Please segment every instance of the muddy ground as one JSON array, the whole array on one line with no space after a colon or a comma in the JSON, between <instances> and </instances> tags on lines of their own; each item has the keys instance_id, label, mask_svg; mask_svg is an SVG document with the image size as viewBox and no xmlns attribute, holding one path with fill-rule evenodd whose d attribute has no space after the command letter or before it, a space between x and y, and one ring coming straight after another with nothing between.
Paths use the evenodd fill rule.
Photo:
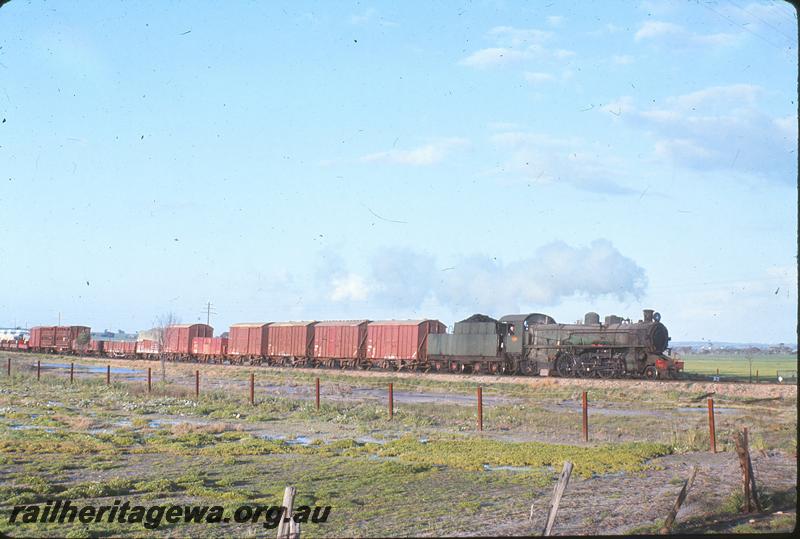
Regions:
<instances>
[{"instance_id":1,"label":"muddy ground","mask_svg":"<svg viewBox=\"0 0 800 539\"><path fill-rule=\"evenodd\" d=\"M584 380L279 369L184 364L168 365L163 383L159 363L3 354L12 357L13 377L0 380L0 429L15 442L1 446L3 498L20 503L79 490L86 497L113 501L113 492L149 503L251 500L278 502L283 485L295 484L315 502L334 506L329 523L309 526L303 536L524 535L540 533L563 453L595 449L610 463L604 469L582 474L592 462L578 460L555 526L555 534L651 533L659 526L694 464L699 474L675 525L678 532L788 531L794 527L796 499L796 385ZM760 515L739 513L741 474L730 437L741 426L749 427L754 469L768 510ZM240 524L209 526L184 524L155 531L125 528L70 528L71 534L91 533L213 536L264 533L257 526ZM718 454L709 451L706 399L715 398ZM11 534L64 535L64 529L11 527L0 517L0 531ZM582 442L580 392L589 394L589 444ZM484 389L484 432L476 432L475 387ZM395 417L389 421L386 406L388 381L394 384ZM256 372L256 407L248 406L249 372ZM467 456L447 446L465 439L477 449ZM321 377L322 411L313 407L315 377ZM201 400L194 400L194 369L201 370ZM420 452L402 440L429 444L431 453ZM146 368L152 368L153 394L146 394ZM543 466L533 458L537 452L555 455ZM112 366L112 386L105 386L106 363ZM69 384L69 362L76 362L75 383ZM36 381L36 359L42 360L42 380ZM39 489L24 490L25 481ZM8 501L0 509L7 515Z\"/></svg>"}]
</instances>

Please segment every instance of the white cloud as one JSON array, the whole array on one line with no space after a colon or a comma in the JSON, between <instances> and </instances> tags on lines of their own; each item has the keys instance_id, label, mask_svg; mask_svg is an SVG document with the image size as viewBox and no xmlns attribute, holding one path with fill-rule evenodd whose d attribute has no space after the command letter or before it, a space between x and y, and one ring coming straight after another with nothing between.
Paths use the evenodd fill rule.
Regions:
<instances>
[{"instance_id":1,"label":"white cloud","mask_svg":"<svg viewBox=\"0 0 800 539\"><path fill-rule=\"evenodd\" d=\"M605 106L601 109L613 113L618 120L649 132L654 138L654 151L658 158L698 170L719 170L744 173L788 183L796 180L796 172L797 120L795 116L772 117L758 106L763 91L760 87L748 84L735 84L707 88L666 99L663 105L639 110L627 96Z\"/></svg>"},{"instance_id":2,"label":"white cloud","mask_svg":"<svg viewBox=\"0 0 800 539\"><path fill-rule=\"evenodd\" d=\"M666 40L672 45L695 45L718 46L726 46L736 44L740 38L740 34L725 33L701 34L689 31L682 26L673 23L662 21L654 21L645 21L634 36L636 41L647 40Z\"/></svg>"},{"instance_id":3,"label":"white cloud","mask_svg":"<svg viewBox=\"0 0 800 539\"><path fill-rule=\"evenodd\" d=\"M514 131L493 134L489 139L501 154L505 156L501 166L494 173L500 175L520 178L529 183L557 183L566 184L582 190L606 194L630 194L636 191L620 183L619 179L626 176L623 162L611 153L608 147L589 142L579 137L565 138L558 138L539 133Z\"/></svg>"},{"instance_id":4,"label":"white cloud","mask_svg":"<svg viewBox=\"0 0 800 539\"><path fill-rule=\"evenodd\" d=\"M554 76L548 73L540 72L527 72L523 75L526 81L532 84L539 84L549 82L555 80Z\"/></svg>"},{"instance_id":5,"label":"white cloud","mask_svg":"<svg viewBox=\"0 0 800 539\"><path fill-rule=\"evenodd\" d=\"M349 19L350 23L354 25L361 26L373 23L374 22L382 26L397 26L397 24L391 21L386 20L375 8L370 8L361 13L351 15Z\"/></svg>"},{"instance_id":6,"label":"white cloud","mask_svg":"<svg viewBox=\"0 0 800 539\"><path fill-rule=\"evenodd\" d=\"M440 302L456 310L466 305L478 311L502 313L555 305L564 299L576 295L592 297L611 296L622 300L632 297L639 297L645 289L646 279L644 270L631 259L621 254L607 239L594 240L588 247L573 247L561 241L554 242L538 248L528 258L504 264L488 257L468 257L456 263L454 269L441 275L435 295Z\"/></svg>"},{"instance_id":7,"label":"white cloud","mask_svg":"<svg viewBox=\"0 0 800 539\"><path fill-rule=\"evenodd\" d=\"M489 38L494 42L494 46L477 50L461 60L458 64L476 68L487 68L510 64L532 59L544 59L548 58L563 59L576 55L573 51L563 49L551 50L543 45L554 36L552 32L535 29L528 29L505 26L496 26L488 32Z\"/></svg>"},{"instance_id":8,"label":"white cloud","mask_svg":"<svg viewBox=\"0 0 800 539\"><path fill-rule=\"evenodd\" d=\"M462 65L479 68L487 68L518 61L527 57L526 52L505 47L493 47L491 48L481 49L473 53L459 62Z\"/></svg>"},{"instance_id":9,"label":"white cloud","mask_svg":"<svg viewBox=\"0 0 800 539\"><path fill-rule=\"evenodd\" d=\"M504 44L510 46L516 46L532 44L540 44L548 40L553 36L552 32L533 29L526 29L507 26L496 26L489 31L489 35L495 38L500 44Z\"/></svg>"},{"instance_id":10,"label":"white cloud","mask_svg":"<svg viewBox=\"0 0 800 539\"><path fill-rule=\"evenodd\" d=\"M453 137L439 140L416 148L406 150L396 149L374 153L363 156L359 159L362 162L371 162L419 166L432 165L440 162L451 152L468 144L467 139Z\"/></svg>"},{"instance_id":11,"label":"white cloud","mask_svg":"<svg viewBox=\"0 0 800 539\"><path fill-rule=\"evenodd\" d=\"M329 298L333 301L363 301L369 298L372 288L371 284L361 276L353 273L332 278L332 291Z\"/></svg>"},{"instance_id":12,"label":"white cloud","mask_svg":"<svg viewBox=\"0 0 800 539\"><path fill-rule=\"evenodd\" d=\"M548 16L546 20L549 25L554 27L558 27L562 25L565 19L563 16Z\"/></svg>"},{"instance_id":13,"label":"white cloud","mask_svg":"<svg viewBox=\"0 0 800 539\"><path fill-rule=\"evenodd\" d=\"M614 55L612 58L612 62L619 65L628 65L634 63L634 58L630 55Z\"/></svg>"}]
</instances>

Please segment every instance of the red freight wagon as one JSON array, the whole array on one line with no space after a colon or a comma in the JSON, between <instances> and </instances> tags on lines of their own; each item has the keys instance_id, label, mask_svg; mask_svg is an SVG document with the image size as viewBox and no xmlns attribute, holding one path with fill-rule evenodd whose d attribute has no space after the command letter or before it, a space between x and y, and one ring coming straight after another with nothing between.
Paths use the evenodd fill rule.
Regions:
<instances>
[{"instance_id":1,"label":"red freight wagon","mask_svg":"<svg viewBox=\"0 0 800 539\"><path fill-rule=\"evenodd\" d=\"M141 340L136 343L136 355L156 355L160 353L160 348L158 342L153 340Z\"/></svg>"},{"instance_id":2,"label":"red freight wagon","mask_svg":"<svg viewBox=\"0 0 800 539\"><path fill-rule=\"evenodd\" d=\"M104 345L105 341L91 340L88 347L89 352L94 355L101 355L104 350Z\"/></svg>"},{"instance_id":3,"label":"red freight wagon","mask_svg":"<svg viewBox=\"0 0 800 539\"><path fill-rule=\"evenodd\" d=\"M241 323L230 326L228 350L229 355L236 356L267 356L268 323Z\"/></svg>"},{"instance_id":4,"label":"red freight wagon","mask_svg":"<svg viewBox=\"0 0 800 539\"><path fill-rule=\"evenodd\" d=\"M192 340L198 337L213 337L213 327L203 324L181 324L167 327L165 331L165 341L164 352L171 354L180 354L189 355L191 352L191 346Z\"/></svg>"},{"instance_id":5,"label":"red freight wagon","mask_svg":"<svg viewBox=\"0 0 800 539\"><path fill-rule=\"evenodd\" d=\"M410 320L406 321L378 321L369 323L367 332L366 357L370 360L385 360L423 363L427 361L427 337L429 333L445 333L447 326L436 320Z\"/></svg>"},{"instance_id":6,"label":"red freight wagon","mask_svg":"<svg viewBox=\"0 0 800 539\"><path fill-rule=\"evenodd\" d=\"M229 343L229 339L220 337L197 337L192 340L192 355L215 356L223 356L228 353Z\"/></svg>"},{"instance_id":7,"label":"red freight wagon","mask_svg":"<svg viewBox=\"0 0 800 539\"><path fill-rule=\"evenodd\" d=\"M354 320L350 321L326 321L315 324L314 335L313 358L320 359L362 360L365 356L365 346L367 335L368 320ZM345 361L345 363L355 363L355 361Z\"/></svg>"},{"instance_id":8,"label":"red freight wagon","mask_svg":"<svg viewBox=\"0 0 800 539\"><path fill-rule=\"evenodd\" d=\"M29 344L33 349L41 347L41 341L42 327L34 327L30 329L30 333Z\"/></svg>"},{"instance_id":9,"label":"red freight wagon","mask_svg":"<svg viewBox=\"0 0 800 539\"><path fill-rule=\"evenodd\" d=\"M116 356L133 356L136 352L136 341L105 341L103 346L105 354Z\"/></svg>"},{"instance_id":10,"label":"red freight wagon","mask_svg":"<svg viewBox=\"0 0 800 539\"><path fill-rule=\"evenodd\" d=\"M271 357L311 357L314 335L314 326L317 322L309 321L303 321L299 322L272 323L268 327L267 355Z\"/></svg>"},{"instance_id":11,"label":"red freight wagon","mask_svg":"<svg viewBox=\"0 0 800 539\"><path fill-rule=\"evenodd\" d=\"M73 349L73 343L82 341L85 346L89 341L90 328L83 326L39 326L31 329L31 348L36 349L54 349L64 351Z\"/></svg>"}]
</instances>

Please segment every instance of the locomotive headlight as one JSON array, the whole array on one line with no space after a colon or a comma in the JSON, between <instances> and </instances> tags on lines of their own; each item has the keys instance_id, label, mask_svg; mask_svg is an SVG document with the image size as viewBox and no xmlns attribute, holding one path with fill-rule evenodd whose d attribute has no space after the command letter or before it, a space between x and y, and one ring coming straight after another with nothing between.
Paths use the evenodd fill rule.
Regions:
<instances>
[{"instance_id":1,"label":"locomotive headlight","mask_svg":"<svg viewBox=\"0 0 800 539\"><path fill-rule=\"evenodd\" d=\"M661 316L659 312L655 312L653 315L653 320L658 323L661 319Z\"/></svg>"}]
</instances>

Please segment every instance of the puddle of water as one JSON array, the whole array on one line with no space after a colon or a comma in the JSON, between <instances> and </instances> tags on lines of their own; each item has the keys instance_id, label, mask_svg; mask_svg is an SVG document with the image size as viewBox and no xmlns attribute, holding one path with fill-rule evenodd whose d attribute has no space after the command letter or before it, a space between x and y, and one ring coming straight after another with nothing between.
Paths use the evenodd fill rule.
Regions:
<instances>
[{"instance_id":1,"label":"puddle of water","mask_svg":"<svg viewBox=\"0 0 800 539\"><path fill-rule=\"evenodd\" d=\"M262 439L277 441L285 441L285 436L268 434L264 433L266 434L259 434L258 437Z\"/></svg>"},{"instance_id":2,"label":"puddle of water","mask_svg":"<svg viewBox=\"0 0 800 539\"><path fill-rule=\"evenodd\" d=\"M370 436L364 436L354 440L358 443L363 444L370 443L382 445L386 443L386 441L384 440L380 440Z\"/></svg>"},{"instance_id":3,"label":"puddle of water","mask_svg":"<svg viewBox=\"0 0 800 539\"><path fill-rule=\"evenodd\" d=\"M292 440L287 440L286 444L295 445L301 445L305 446L309 445L314 442L310 438L302 436L299 436Z\"/></svg>"},{"instance_id":4,"label":"puddle of water","mask_svg":"<svg viewBox=\"0 0 800 539\"><path fill-rule=\"evenodd\" d=\"M707 414L709 408L705 407L679 407L674 410L680 413L702 413ZM742 413L742 411L734 408L720 407L714 406L714 412L721 414L729 414L733 415Z\"/></svg>"},{"instance_id":5,"label":"puddle of water","mask_svg":"<svg viewBox=\"0 0 800 539\"><path fill-rule=\"evenodd\" d=\"M55 427L48 427L37 425L13 425L9 428L12 430L43 430L50 433L55 432Z\"/></svg>"},{"instance_id":6,"label":"puddle of water","mask_svg":"<svg viewBox=\"0 0 800 539\"><path fill-rule=\"evenodd\" d=\"M313 444L314 440L310 438L303 436L298 436L291 439L287 439L286 436L280 435L275 435L266 433L262 433L257 435L261 439L276 441L281 441L287 444L292 445L296 445L307 446Z\"/></svg>"},{"instance_id":7,"label":"puddle of water","mask_svg":"<svg viewBox=\"0 0 800 539\"><path fill-rule=\"evenodd\" d=\"M529 466L512 466L508 465L496 466L485 464L483 466L484 470L489 471L504 471L523 472L532 471L532 468Z\"/></svg>"},{"instance_id":8,"label":"puddle of water","mask_svg":"<svg viewBox=\"0 0 800 539\"><path fill-rule=\"evenodd\" d=\"M175 425L181 423L188 423L192 424L197 425L205 424L207 422L202 421L185 419L187 420L167 419L152 419L149 423L150 428L158 428L164 426L171 425Z\"/></svg>"},{"instance_id":9,"label":"puddle of water","mask_svg":"<svg viewBox=\"0 0 800 539\"><path fill-rule=\"evenodd\" d=\"M103 366L95 366L80 364L74 364L74 370L79 373L93 373L97 374L106 373L107 367ZM142 374L144 371L136 369L121 367L115 367L111 366L111 374ZM45 369L69 369L71 364L64 363L42 363L41 367Z\"/></svg>"},{"instance_id":10,"label":"puddle of water","mask_svg":"<svg viewBox=\"0 0 800 539\"><path fill-rule=\"evenodd\" d=\"M665 414L661 411L655 410L643 410L620 408L605 408L598 406L592 406L590 403L588 411L589 415L596 414L603 415L628 417L645 416L662 416ZM581 412L581 403L569 400L571 401L563 401L554 405L546 405L542 408L553 411L562 411L566 409L571 412Z\"/></svg>"}]
</instances>

